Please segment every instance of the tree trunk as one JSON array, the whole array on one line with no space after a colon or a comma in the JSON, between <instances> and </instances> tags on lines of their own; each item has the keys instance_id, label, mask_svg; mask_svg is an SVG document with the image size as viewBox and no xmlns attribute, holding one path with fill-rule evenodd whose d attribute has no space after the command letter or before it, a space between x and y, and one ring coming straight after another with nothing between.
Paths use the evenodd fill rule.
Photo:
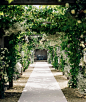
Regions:
<instances>
[{"instance_id":1,"label":"tree trunk","mask_svg":"<svg viewBox=\"0 0 86 102\"><path fill-rule=\"evenodd\" d=\"M13 75L10 79L9 77L9 88L13 87Z\"/></svg>"},{"instance_id":2,"label":"tree trunk","mask_svg":"<svg viewBox=\"0 0 86 102\"><path fill-rule=\"evenodd\" d=\"M0 99L3 99L4 97L4 84L3 79L1 74L0 76L0 80L1 78L0 83Z\"/></svg>"},{"instance_id":3,"label":"tree trunk","mask_svg":"<svg viewBox=\"0 0 86 102\"><path fill-rule=\"evenodd\" d=\"M1 88L0 93L0 99L4 99L4 82L1 86L0 84L0 90Z\"/></svg>"}]
</instances>

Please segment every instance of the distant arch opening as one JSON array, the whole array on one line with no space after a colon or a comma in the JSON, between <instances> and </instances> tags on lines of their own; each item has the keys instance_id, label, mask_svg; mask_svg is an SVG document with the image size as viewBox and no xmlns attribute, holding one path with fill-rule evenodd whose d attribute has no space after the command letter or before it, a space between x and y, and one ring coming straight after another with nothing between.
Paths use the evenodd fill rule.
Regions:
<instances>
[{"instance_id":1,"label":"distant arch opening","mask_svg":"<svg viewBox=\"0 0 86 102\"><path fill-rule=\"evenodd\" d=\"M39 49L35 49L35 60L47 60L47 50L43 49L44 50Z\"/></svg>"}]
</instances>

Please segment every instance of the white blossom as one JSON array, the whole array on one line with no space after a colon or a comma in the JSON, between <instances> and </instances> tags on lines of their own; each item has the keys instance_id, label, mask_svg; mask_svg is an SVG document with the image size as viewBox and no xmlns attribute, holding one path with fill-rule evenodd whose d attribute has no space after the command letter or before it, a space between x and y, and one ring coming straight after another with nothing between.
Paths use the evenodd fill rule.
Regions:
<instances>
[{"instance_id":1,"label":"white blossom","mask_svg":"<svg viewBox=\"0 0 86 102\"><path fill-rule=\"evenodd\" d=\"M84 55L84 61L86 64L86 52Z\"/></svg>"},{"instance_id":2,"label":"white blossom","mask_svg":"<svg viewBox=\"0 0 86 102\"><path fill-rule=\"evenodd\" d=\"M84 48L84 51L86 51L86 48Z\"/></svg>"},{"instance_id":3,"label":"white blossom","mask_svg":"<svg viewBox=\"0 0 86 102\"><path fill-rule=\"evenodd\" d=\"M82 74L80 73L82 72L79 72L77 77L78 79L78 86L79 92L84 92L84 89L86 89L86 78L84 78Z\"/></svg>"},{"instance_id":4,"label":"white blossom","mask_svg":"<svg viewBox=\"0 0 86 102\"><path fill-rule=\"evenodd\" d=\"M79 66L83 66L82 67L84 66L84 61L82 57L80 60Z\"/></svg>"},{"instance_id":5,"label":"white blossom","mask_svg":"<svg viewBox=\"0 0 86 102\"><path fill-rule=\"evenodd\" d=\"M24 57L24 51L21 51L21 56Z\"/></svg>"},{"instance_id":6,"label":"white blossom","mask_svg":"<svg viewBox=\"0 0 86 102\"><path fill-rule=\"evenodd\" d=\"M86 13L86 10L84 10L84 13Z\"/></svg>"},{"instance_id":7,"label":"white blossom","mask_svg":"<svg viewBox=\"0 0 86 102\"><path fill-rule=\"evenodd\" d=\"M81 23L81 20L77 20L78 23Z\"/></svg>"},{"instance_id":8,"label":"white blossom","mask_svg":"<svg viewBox=\"0 0 86 102\"><path fill-rule=\"evenodd\" d=\"M6 67L9 67L9 64L7 64Z\"/></svg>"},{"instance_id":9,"label":"white blossom","mask_svg":"<svg viewBox=\"0 0 86 102\"><path fill-rule=\"evenodd\" d=\"M3 57L0 58L3 59Z\"/></svg>"},{"instance_id":10,"label":"white blossom","mask_svg":"<svg viewBox=\"0 0 86 102\"><path fill-rule=\"evenodd\" d=\"M70 11L72 12L70 13L75 14L75 10L74 9Z\"/></svg>"},{"instance_id":11,"label":"white blossom","mask_svg":"<svg viewBox=\"0 0 86 102\"><path fill-rule=\"evenodd\" d=\"M65 5L68 9L69 7L69 3L66 3Z\"/></svg>"},{"instance_id":12,"label":"white blossom","mask_svg":"<svg viewBox=\"0 0 86 102\"><path fill-rule=\"evenodd\" d=\"M9 49L5 48L3 49L7 50Z\"/></svg>"},{"instance_id":13,"label":"white blossom","mask_svg":"<svg viewBox=\"0 0 86 102\"><path fill-rule=\"evenodd\" d=\"M3 48L0 49L3 50Z\"/></svg>"},{"instance_id":14,"label":"white blossom","mask_svg":"<svg viewBox=\"0 0 86 102\"><path fill-rule=\"evenodd\" d=\"M83 35L79 36L82 38L83 38Z\"/></svg>"},{"instance_id":15,"label":"white blossom","mask_svg":"<svg viewBox=\"0 0 86 102\"><path fill-rule=\"evenodd\" d=\"M5 54L5 51L0 52L4 54Z\"/></svg>"},{"instance_id":16,"label":"white blossom","mask_svg":"<svg viewBox=\"0 0 86 102\"><path fill-rule=\"evenodd\" d=\"M84 44L80 45L84 48L85 48L85 45Z\"/></svg>"},{"instance_id":17,"label":"white blossom","mask_svg":"<svg viewBox=\"0 0 86 102\"><path fill-rule=\"evenodd\" d=\"M84 41L81 41L81 43L84 43Z\"/></svg>"},{"instance_id":18,"label":"white blossom","mask_svg":"<svg viewBox=\"0 0 86 102\"><path fill-rule=\"evenodd\" d=\"M16 67L19 73L21 73L21 70L22 66L19 61L18 63L17 61Z\"/></svg>"},{"instance_id":19,"label":"white blossom","mask_svg":"<svg viewBox=\"0 0 86 102\"><path fill-rule=\"evenodd\" d=\"M22 24L18 22L14 24L12 24L14 25L7 30L4 29L5 35L8 36L9 36L13 33L17 34L19 31L25 31L25 27L21 25L25 24L24 23Z\"/></svg>"}]
</instances>

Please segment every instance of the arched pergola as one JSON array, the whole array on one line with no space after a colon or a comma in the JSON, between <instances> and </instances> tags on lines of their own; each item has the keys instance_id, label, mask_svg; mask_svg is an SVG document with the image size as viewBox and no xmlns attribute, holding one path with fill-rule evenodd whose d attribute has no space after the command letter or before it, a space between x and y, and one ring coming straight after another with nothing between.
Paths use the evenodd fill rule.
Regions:
<instances>
[{"instance_id":1,"label":"arched pergola","mask_svg":"<svg viewBox=\"0 0 86 102\"><path fill-rule=\"evenodd\" d=\"M65 3L71 3L69 4L74 3L77 1L75 0L13 0L13 2L11 2L11 5L19 5L17 4L24 5L65 5ZM8 2L4 0L2 1L0 1L0 4L8 4Z\"/></svg>"}]
</instances>

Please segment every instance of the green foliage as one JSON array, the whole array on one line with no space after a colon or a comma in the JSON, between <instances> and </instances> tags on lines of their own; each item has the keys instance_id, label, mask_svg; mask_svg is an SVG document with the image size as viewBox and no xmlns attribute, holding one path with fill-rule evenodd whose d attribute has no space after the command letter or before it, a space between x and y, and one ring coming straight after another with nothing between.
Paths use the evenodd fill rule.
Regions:
<instances>
[{"instance_id":1,"label":"green foliage","mask_svg":"<svg viewBox=\"0 0 86 102\"><path fill-rule=\"evenodd\" d=\"M58 69L58 57L56 52L57 50L55 47L54 50L55 48L54 52L54 56L52 64L55 69Z\"/></svg>"},{"instance_id":2,"label":"green foliage","mask_svg":"<svg viewBox=\"0 0 86 102\"><path fill-rule=\"evenodd\" d=\"M9 67L9 61L10 63L9 56L8 58L9 53L7 48L1 48L0 51L0 96L1 98L1 94L3 91L3 87L4 83L6 83L8 81L7 70Z\"/></svg>"},{"instance_id":3,"label":"green foliage","mask_svg":"<svg viewBox=\"0 0 86 102\"><path fill-rule=\"evenodd\" d=\"M52 64L55 69L58 69L58 58L55 54L54 58L54 62L53 60Z\"/></svg>"},{"instance_id":4,"label":"green foliage","mask_svg":"<svg viewBox=\"0 0 86 102\"><path fill-rule=\"evenodd\" d=\"M60 66L59 64L60 68L60 71L64 72L62 71L64 71L65 61L64 59L63 61L63 56L61 54L60 62Z\"/></svg>"},{"instance_id":5,"label":"green foliage","mask_svg":"<svg viewBox=\"0 0 86 102\"><path fill-rule=\"evenodd\" d=\"M2 32L2 34L0 34L0 37L2 37L3 35L6 35L5 32L3 31L7 29L8 29L13 26L13 24L17 22L23 21L23 18L21 17L23 12L24 12L23 6L20 5L0 5L0 12L2 13L0 14L0 28ZM3 30L3 29L5 29Z\"/></svg>"},{"instance_id":6,"label":"green foliage","mask_svg":"<svg viewBox=\"0 0 86 102\"><path fill-rule=\"evenodd\" d=\"M53 53L53 47L52 46L48 46L48 48L50 55L50 61L52 64L53 60L53 56L54 58Z\"/></svg>"},{"instance_id":7,"label":"green foliage","mask_svg":"<svg viewBox=\"0 0 86 102\"><path fill-rule=\"evenodd\" d=\"M52 34L52 35L57 33L55 32L65 32L64 36L61 38L62 44L61 43L62 50L66 50L66 54L68 55L71 66L70 74L72 77L69 84L70 84L70 86L74 88L77 87L77 77L79 70L80 67L79 66L80 59L83 55L82 53L83 47L80 46L80 42L83 40L84 40L85 43L85 39L82 39L80 37L81 35L85 36L86 24L85 14L83 11L85 9L85 5L84 4L86 3L85 0L79 1L81 0L76 0L77 4L73 5L70 5L70 8L66 9L68 8L56 5L53 6L51 5L40 6L40 9L38 9L34 7L31 5L0 5L0 38L3 36L8 36L5 45L6 48L8 48L9 54L8 56L7 54L8 60L10 60L9 64L9 68L7 70L7 74L9 78L9 82L10 81L14 72L14 70L13 70L17 60L21 59L21 62L25 71L26 67L27 69L29 62L30 64L29 58L30 54L29 54L31 49L35 48L39 43L40 40L36 39L37 38L29 39L28 45L27 46L26 41L22 40L25 35L25 34L29 36L35 34L41 34L46 33L47 35ZM24 32L20 32L18 31L16 35L12 33L10 36L6 35L5 29L6 30L7 30L12 27L16 22L17 22L21 23L26 22L20 26L25 26L25 30ZM55 51L54 50L53 46L47 46L50 54L50 58L51 64L53 61L53 66L56 68L58 68L58 58ZM22 51L26 52L25 53L25 55L23 59L21 58L20 51L18 51L19 46L18 45L19 42L23 43L22 44ZM64 70L64 61L62 57L61 61L62 71ZM75 14L71 14L71 10L75 9ZM10 1L9 3L13 0L8 0ZM82 10L82 14L80 14L80 13ZM43 47L38 47L41 48ZM79 10L80 12L78 12ZM28 65L27 63L28 61Z\"/></svg>"},{"instance_id":8,"label":"green foliage","mask_svg":"<svg viewBox=\"0 0 86 102\"><path fill-rule=\"evenodd\" d=\"M30 63L29 56L30 50L28 50L28 46L27 43L24 43L22 46L22 51L24 51L24 56L21 61L21 62L23 66L23 70L24 72L26 68L27 69Z\"/></svg>"},{"instance_id":9,"label":"green foliage","mask_svg":"<svg viewBox=\"0 0 86 102\"><path fill-rule=\"evenodd\" d=\"M8 1L9 4L13 1L15 0L5 0Z\"/></svg>"}]
</instances>

